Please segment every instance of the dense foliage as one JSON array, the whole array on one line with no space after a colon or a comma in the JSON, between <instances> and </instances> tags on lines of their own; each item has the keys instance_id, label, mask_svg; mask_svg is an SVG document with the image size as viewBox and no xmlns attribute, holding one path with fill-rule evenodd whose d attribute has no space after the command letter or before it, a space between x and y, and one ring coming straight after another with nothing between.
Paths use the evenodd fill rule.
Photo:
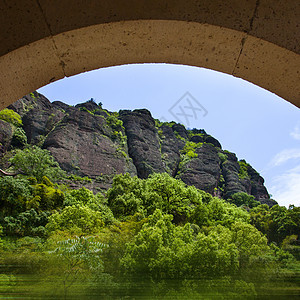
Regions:
<instances>
[{"instance_id":1,"label":"dense foliage","mask_svg":"<svg viewBox=\"0 0 300 300\"><path fill-rule=\"evenodd\" d=\"M42 181L43 176L47 176L50 180L54 181L57 180L65 174L60 168L57 162L53 158L50 154L48 150L39 148L38 146L32 146L22 150L18 150L14 157L10 160L14 167L16 169L27 175L35 177L38 182Z\"/></svg>"},{"instance_id":2,"label":"dense foliage","mask_svg":"<svg viewBox=\"0 0 300 300\"><path fill-rule=\"evenodd\" d=\"M21 293L46 295L56 299L69 298L92 299L102 297L106 299L142 298L147 299L199 299L217 297L232 299L236 297L251 298L257 295L277 295L279 288L282 295L292 296L298 293L299 260L300 208L294 206L286 207L261 205L246 193L233 194L227 202L170 177L167 173L150 175L148 179L141 179L124 174L114 176L112 187L104 194L95 194L86 188L70 189L64 182L64 173L46 150L33 146L28 146L23 150L16 151L11 159L12 167L23 172L15 177L0 177L0 232L2 236L0 242L1 255L0 266L0 293L13 296ZM187 144L183 154L191 158L195 149L201 145ZM241 162L241 176L245 176L246 164ZM122 124L115 123L116 128L121 130ZM22 284L27 277L27 287ZM111 117L110 122L115 122L115 118Z\"/></svg>"},{"instance_id":3,"label":"dense foliage","mask_svg":"<svg viewBox=\"0 0 300 300\"><path fill-rule=\"evenodd\" d=\"M0 119L5 121L17 127L22 125L22 121L20 115L12 110L6 108L0 111Z\"/></svg>"},{"instance_id":4,"label":"dense foliage","mask_svg":"<svg viewBox=\"0 0 300 300\"><path fill-rule=\"evenodd\" d=\"M252 208L256 206L260 205L260 202L256 201L253 196L243 192L239 192L232 195L231 194L231 199L228 199L229 202L233 203L237 206L243 206L247 207Z\"/></svg>"}]
</instances>

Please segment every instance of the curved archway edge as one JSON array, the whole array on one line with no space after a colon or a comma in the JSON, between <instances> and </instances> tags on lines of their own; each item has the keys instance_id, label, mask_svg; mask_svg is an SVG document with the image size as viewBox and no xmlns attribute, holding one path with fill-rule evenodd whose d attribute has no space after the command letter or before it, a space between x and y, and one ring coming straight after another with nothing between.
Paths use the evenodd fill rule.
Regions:
<instances>
[{"instance_id":1,"label":"curved archway edge","mask_svg":"<svg viewBox=\"0 0 300 300\"><path fill-rule=\"evenodd\" d=\"M0 87L1 91L0 110L27 93L58 79L98 68L133 63L167 63L182 64L213 69L242 78L279 95L300 108L300 33L300 2L296 0L226 0L191 0L187 1L177 0L172 1L162 0L144 1L138 0L120 1L77 0L75 6L72 0L25 0L21 2L13 0L0 2L0 10L2 14L0 22Z\"/></svg>"}]
</instances>

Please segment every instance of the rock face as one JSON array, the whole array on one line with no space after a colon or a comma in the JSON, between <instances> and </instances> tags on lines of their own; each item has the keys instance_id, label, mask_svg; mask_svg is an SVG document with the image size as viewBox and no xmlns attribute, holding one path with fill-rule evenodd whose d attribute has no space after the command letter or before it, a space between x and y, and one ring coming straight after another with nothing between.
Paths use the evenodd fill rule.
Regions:
<instances>
[{"instance_id":1,"label":"rock face","mask_svg":"<svg viewBox=\"0 0 300 300\"><path fill-rule=\"evenodd\" d=\"M11 143L12 137L13 137L13 133L12 126L8 123L2 120L0 120L0 156L4 154L8 149Z\"/></svg>"},{"instance_id":2,"label":"rock face","mask_svg":"<svg viewBox=\"0 0 300 300\"><path fill-rule=\"evenodd\" d=\"M34 92L25 96L9 106L8 107L8 108L13 110L19 114L22 117L28 113L31 110L35 108L43 110L44 109L49 108L49 110L52 106L50 101L44 96L43 95L36 92Z\"/></svg>"},{"instance_id":3,"label":"rock face","mask_svg":"<svg viewBox=\"0 0 300 300\"><path fill-rule=\"evenodd\" d=\"M27 141L32 144L37 144L42 141L45 137L63 117L64 113L57 107L50 102L47 98L40 94L36 92L30 94L25 96L13 104L8 107L16 112L22 117L23 127L26 133Z\"/></svg>"},{"instance_id":4,"label":"rock face","mask_svg":"<svg viewBox=\"0 0 300 300\"><path fill-rule=\"evenodd\" d=\"M59 124L49 133L43 145L44 148L48 149L59 163L62 168L68 172L81 176L87 176L98 181L101 188L108 188L114 175L127 172L133 175L137 172L132 162L129 158L126 143L122 144L118 137L114 137L114 133L111 127L108 126L105 118L98 115L93 115L86 111L81 111L75 108L69 108L66 114ZM121 130L122 136L124 136L124 131Z\"/></svg>"},{"instance_id":5,"label":"rock face","mask_svg":"<svg viewBox=\"0 0 300 300\"><path fill-rule=\"evenodd\" d=\"M220 160L218 156L218 152L216 148L209 144L203 144L201 147L196 149L195 152L198 155L195 158L189 159L182 163L179 169L180 174L177 177L181 179L184 182L189 185L194 185L195 187L205 191L209 193L214 194L216 188L217 188L220 176L221 169L220 168Z\"/></svg>"},{"instance_id":6,"label":"rock face","mask_svg":"<svg viewBox=\"0 0 300 300\"><path fill-rule=\"evenodd\" d=\"M58 122L62 120L64 113L57 109L53 107L49 108L45 108L43 109L35 108L29 111L23 118L23 127L26 133L28 142L34 144L38 143L51 131Z\"/></svg>"},{"instance_id":7,"label":"rock face","mask_svg":"<svg viewBox=\"0 0 300 300\"><path fill-rule=\"evenodd\" d=\"M118 149L120 144L111 140L112 132L106 124L106 119L99 116L94 116L87 112L74 109L70 109L67 114L60 123L47 137L43 146L49 150L64 169L69 172L76 170L77 175L86 175L94 179L101 174L116 174L126 172L126 159Z\"/></svg>"},{"instance_id":8,"label":"rock face","mask_svg":"<svg viewBox=\"0 0 300 300\"><path fill-rule=\"evenodd\" d=\"M188 184L220 197L229 198L235 193L244 192L254 196L256 200L271 206L277 203L271 199L264 185L264 179L248 164L244 161L239 161L234 153L223 151L220 142L201 129L187 130L183 125L174 123L163 123L153 119L149 111L145 109L129 110L123 110L118 113L112 113L103 109L92 100L72 107L59 101L51 102L41 94L35 92L24 97L9 107L21 115L28 142L48 149L63 169L69 173L81 176L87 176L93 180L85 186L93 190L107 189L111 186L113 175L127 172L142 178L147 178L151 173L166 172ZM1 147L0 152L4 153L9 147L13 133L10 124L0 120L0 139ZM78 187L75 182L70 182L71 187Z\"/></svg>"},{"instance_id":9,"label":"rock face","mask_svg":"<svg viewBox=\"0 0 300 300\"><path fill-rule=\"evenodd\" d=\"M227 156L228 159L224 161L221 165L222 170L222 174L224 178L225 182L225 188L224 192L225 198L229 197L233 194L239 192L245 192L249 194L251 194L251 190L250 186L247 190L245 181L243 184L243 180L240 179L239 172L240 167L235 154L233 153L222 153Z\"/></svg>"},{"instance_id":10,"label":"rock face","mask_svg":"<svg viewBox=\"0 0 300 300\"><path fill-rule=\"evenodd\" d=\"M152 173L166 172L162 162L158 134L155 126L155 122L150 113L150 112L144 109L139 110L129 111L126 110L120 111L120 118L123 122L128 143L128 151L129 155L133 160L133 162L136 167L138 176L141 178L147 178Z\"/></svg>"},{"instance_id":11,"label":"rock face","mask_svg":"<svg viewBox=\"0 0 300 300\"><path fill-rule=\"evenodd\" d=\"M175 177L178 171L179 164L181 160L180 157L180 152L183 148L185 144L183 140L176 138L173 127L168 126L166 125L162 125L159 129L158 131L160 140L161 148L161 153L163 164L165 169L171 176Z\"/></svg>"}]
</instances>

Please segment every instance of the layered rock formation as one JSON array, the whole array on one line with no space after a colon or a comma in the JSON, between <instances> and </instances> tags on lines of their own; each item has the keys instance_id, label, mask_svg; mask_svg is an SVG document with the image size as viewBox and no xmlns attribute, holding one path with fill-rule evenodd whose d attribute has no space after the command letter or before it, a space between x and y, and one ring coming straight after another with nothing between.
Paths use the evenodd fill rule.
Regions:
<instances>
[{"instance_id":1,"label":"layered rock formation","mask_svg":"<svg viewBox=\"0 0 300 300\"><path fill-rule=\"evenodd\" d=\"M123 110L116 114L103 109L92 100L72 107L59 101L52 102L36 92L24 97L9 107L21 115L28 143L37 144L43 148L48 149L63 169L70 173L81 176L87 176L92 179L89 188L96 189L108 189L115 174L128 172L141 178L147 178L151 173L160 172L166 172L188 184L220 197L229 198L235 193L242 192L252 195L260 202L272 205L277 202L271 199L264 185L264 179L248 164L244 161L239 161L234 153L222 150L220 142L202 130L186 130L184 126L174 122L168 123L163 123L153 119L149 111L145 109L138 109L133 111ZM9 148L13 133L8 123L0 120L0 132L1 154L5 153Z\"/></svg>"}]
</instances>

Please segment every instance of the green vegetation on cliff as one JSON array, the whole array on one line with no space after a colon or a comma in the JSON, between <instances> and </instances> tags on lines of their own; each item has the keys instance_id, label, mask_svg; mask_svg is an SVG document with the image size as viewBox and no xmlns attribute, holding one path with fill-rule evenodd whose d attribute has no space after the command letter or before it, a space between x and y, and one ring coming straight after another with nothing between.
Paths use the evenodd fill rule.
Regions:
<instances>
[{"instance_id":1,"label":"green vegetation on cliff","mask_svg":"<svg viewBox=\"0 0 300 300\"><path fill-rule=\"evenodd\" d=\"M22 125L22 121L20 115L12 110L7 108L0 111L0 119L5 121L17 127L21 126Z\"/></svg>"}]
</instances>

